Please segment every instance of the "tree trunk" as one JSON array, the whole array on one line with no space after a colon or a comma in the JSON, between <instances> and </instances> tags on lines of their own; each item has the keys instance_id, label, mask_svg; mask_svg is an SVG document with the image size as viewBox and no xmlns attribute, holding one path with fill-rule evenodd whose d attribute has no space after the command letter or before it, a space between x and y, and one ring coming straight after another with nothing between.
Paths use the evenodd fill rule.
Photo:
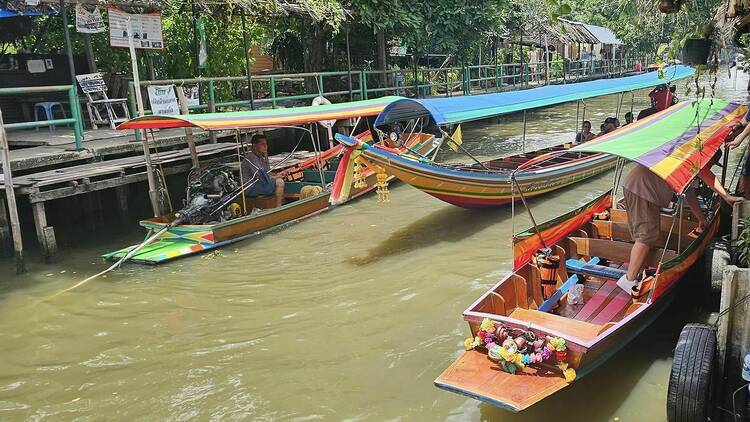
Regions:
<instances>
[{"instance_id":1,"label":"tree trunk","mask_svg":"<svg viewBox=\"0 0 750 422\"><path fill-rule=\"evenodd\" d=\"M320 24L315 24L309 27L305 39L305 43L304 72L318 72L322 71L323 59L326 47L326 36L325 31ZM322 91L322 87L320 87L315 77L307 77L305 80L306 92L317 93Z\"/></svg>"},{"instance_id":2,"label":"tree trunk","mask_svg":"<svg viewBox=\"0 0 750 422\"><path fill-rule=\"evenodd\" d=\"M385 34L383 30L377 30L377 69L383 71L387 70L386 47ZM386 79L385 74L380 74L380 86L385 88L386 84Z\"/></svg>"}]
</instances>

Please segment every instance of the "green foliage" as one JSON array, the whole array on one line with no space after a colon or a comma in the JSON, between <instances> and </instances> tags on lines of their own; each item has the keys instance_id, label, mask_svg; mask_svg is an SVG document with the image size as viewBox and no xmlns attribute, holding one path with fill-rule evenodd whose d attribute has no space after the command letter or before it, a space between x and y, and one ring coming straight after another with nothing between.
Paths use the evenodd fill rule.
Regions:
<instances>
[{"instance_id":1,"label":"green foliage","mask_svg":"<svg viewBox=\"0 0 750 422\"><path fill-rule=\"evenodd\" d=\"M684 43L685 39L692 37L703 37L710 33L710 29L706 24L710 22L716 8L722 4L722 0L695 0L682 7L679 13L665 15L658 11L657 2L645 0L584 0L576 3L573 12L573 19L584 22L604 26L613 30L623 42L631 48L634 53L654 54L661 44L670 44L674 40L678 40L669 52L673 58Z\"/></svg>"},{"instance_id":2,"label":"green foliage","mask_svg":"<svg viewBox=\"0 0 750 422\"><path fill-rule=\"evenodd\" d=\"M459 61L471 58L474 51L504 24L508 0L485 0L481 2L466 0L459 1L449 0L419 0L415 1L401 0L388 1L378 0L353 0L352 10L360 21L378 30L386 31L388 37L397 39L411 52L422 55L428 51L451 55Z\"/></svg>"},{"instance_id":3,"label":"green foliage","mask_svg":"<svg viewBox=\"0 0 750 422\"><path fill-rule=\"evenodd\" d=\"M733 248L734 250L734 255L736 258L738 266L746 267L750 266L749 257L750 259L750 218L741 218L738 222L739 232L738 237L734 242Z\"/></svg>"},{"instance_id":4,"label":"green foliage","mask_svg":"<svg viewBox=\"0 0 750 422\"><path fill-rule=\"evenodd\" d=\"M187 78L195 76L195 52L193 33L193 19L190 9L185 6L185 2L178 0L167 0L162 11L165 50L150 51L138 50L139 59L141 63L140 72L144 78L148 74L145 64L145 54L153 57L157 78ZM206 31L209 56L207 68L203 75L225 76L230 75L242 75L245 71L245 60L240 16L232 13L233 9L221 9L223 13L209 14L210 11L198 10L206 19ZM30 35L14 40L14 49L18 51L29 50L38 42L36 52L65 51L63 30L59 16L32 19L33 29ZM110 48L108 32L91 35L92 43L98 69L105 72L130 74L130 60L128 48ZM69 10L70 30L74 54L85 55L83 35L76 33L74 24L75 20L75 10ZM257 43L264 36L264 29L250 18L247 23L250 44ZM106 9L102 9L103 17L107 20Z\"/></svg>"}]
</instances>

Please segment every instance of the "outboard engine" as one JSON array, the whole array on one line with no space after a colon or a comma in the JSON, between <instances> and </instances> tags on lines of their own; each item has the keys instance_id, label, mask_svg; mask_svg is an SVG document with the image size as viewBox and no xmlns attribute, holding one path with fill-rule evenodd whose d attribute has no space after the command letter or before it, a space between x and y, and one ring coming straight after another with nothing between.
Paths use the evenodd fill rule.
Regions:
<instances>
[{"instance_id":1,"label":"outboard engine","mask_svg":"<svg viewBox=\"0 0 750 422\"><path fill-rule=\"evenodd\" d=\"M241 215L236 204L229 203L229 197L238 190L239 186L230 168L222 164L218 164L201 170L192 170L188 177L188 184L184 206L177 214L187 224L203 224L215 221L225 221Z\"/></svg>"}]
</instances>

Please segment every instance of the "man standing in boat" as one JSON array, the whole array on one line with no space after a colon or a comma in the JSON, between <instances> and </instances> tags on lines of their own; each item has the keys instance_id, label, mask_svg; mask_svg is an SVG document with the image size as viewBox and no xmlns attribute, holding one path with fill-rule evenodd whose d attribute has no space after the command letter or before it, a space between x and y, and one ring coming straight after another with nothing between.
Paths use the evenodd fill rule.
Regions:
<instances>
[{"instance_id":1,"label":"man standing in boat","mask_svg":"<svg viewBox=\"0 0 750 422\"><path fill-rule=\"evenodd\" d=\"M250 183L249 187L245 194L248 197L253 197L275 195L277 208L283 204L284 186L283 178L286 176L283 172L273 176L269 174L270 167L268 159L268 142L266 136L262 134L255 134L251 139L251 149L246 155L241 165L242 176L245 183Z\"/></svg>"},{"instance_id":2,"label":"man standing in boat","mask_svg":"<svg viewBox=\"0 0 750 422\"><path fill-rule=\"evenodd\" d=\"M746 114L740 121L734 130L737 131L742 130L732 141L727 144L731 149L737 148L750 134L750 115L750 107ZM740 185L744 196L746 199L750 199L750 154L746 154L746 158L741 171L742 176L740 181Z\"/></svg>"},{"instance_id":3,"label":"man standing in boat","mask_svg":"<svg viewBox=\"0 0 750 422\"><path fill-rule=\"evenodd\" d=\"M668 207L675 193L666 182L646 167L636 164L627 177L623 185L628 221L628 227L634 243L631 249L627 273L617 281L617 285L630 294L639 283L639 275L645 269L648 256L652 248L663 246L658 244L661 231L660 224L660 209ZM707 165L699 171L697 176L710 188L720 195L727 203L731 204L745 200L743 198L729 195L721 183L710 170L711 165ZM688 188L685 193L685 200L692 212L699 219L699 228L705 228L708 222L701 209L693 188Z\"/></svg>"}]
</instances>

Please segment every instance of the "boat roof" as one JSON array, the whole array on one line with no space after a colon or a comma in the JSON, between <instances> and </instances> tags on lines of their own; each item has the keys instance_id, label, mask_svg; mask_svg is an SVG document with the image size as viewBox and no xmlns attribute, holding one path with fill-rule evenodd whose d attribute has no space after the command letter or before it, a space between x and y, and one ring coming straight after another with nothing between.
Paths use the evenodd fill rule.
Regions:
<instances>
[{"instance_id":1,"label":"boat roof","mask_svg":"<svg viewBox=\"0 0 750 422\"><path fill-rule=\"evenodd\" d=\"M192 127L196 127L207 130L219 130L298 125L318 122L324 120L337 120L378 115L387 104L402 98L397 96L388 96L375 99L326 105L230 112L178 115L149 115L135 118L118 125L117 130Z\"/></svg>"},{"instance_id":2,"label":"boat roof","mask_svg":"<svg viewBox=\"0 0 750 422\"><path fill-rule=\"evenodd\" d=\"M574 101L605 95L621 93L661 85L692 76L696 72L693 68L682 65L665 67L664 78L659 78L659 72L652 72L631 76L559 85L552 85L524 90L488 94L443 98L413 99L402 98L389 104L378 117L375 126L423 117L431 116L438 125L453 124L487 118L504 114Z\"/></svg>"},{"instance_id":3,"label":"boat roof","mask_svg":"<svg viewBox=\"0 0 750 422\"><path fill-rule=\"evenodd\" d=\"M742 118L747 110L746 106L717 99L704 99L699 102L685 101L593 140L577 146L567 151L592 152L612 154L640 164L648 168L668 183L675 192L682 192L699 171L710 162L716 152L723 144L732 127L731 123Z\"/></svg>"}]
</instances>

